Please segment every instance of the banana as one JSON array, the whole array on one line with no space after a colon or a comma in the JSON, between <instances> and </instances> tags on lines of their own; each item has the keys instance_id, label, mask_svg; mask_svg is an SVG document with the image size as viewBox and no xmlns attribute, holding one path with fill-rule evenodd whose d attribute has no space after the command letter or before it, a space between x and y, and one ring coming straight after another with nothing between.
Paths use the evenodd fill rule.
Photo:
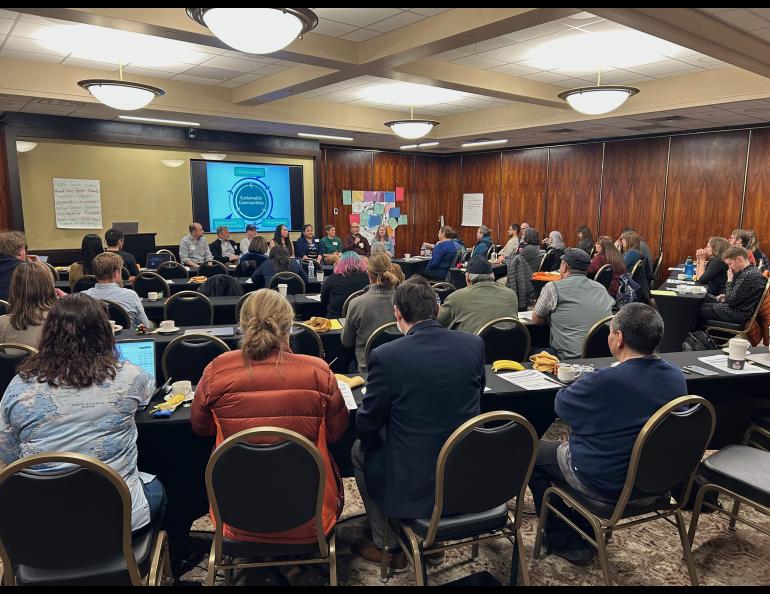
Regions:
<instances>
[{"instance_id":1,"label":"banana","mask_svg":"<svg viewBox=\"0 0 770 594\"><path fill-rule=\"evenodd\" d=\"M559 359L553 355L543 351L530 357L530 360L533 364L533 368L538 371L554 373L559 363Z\"/></svg>"},{"instance_id":2,"label":"banana","mask_svg":"<svg viewBox=\"0 0 770 594\"><path fill-rule=\"evenodd\" d=\"M515 361L509 360L498 360L493 362L492 367L493 372L498 373L501 371L506 370L521 371L525 368L519 363Z\"/></svg>"}]
</instances>

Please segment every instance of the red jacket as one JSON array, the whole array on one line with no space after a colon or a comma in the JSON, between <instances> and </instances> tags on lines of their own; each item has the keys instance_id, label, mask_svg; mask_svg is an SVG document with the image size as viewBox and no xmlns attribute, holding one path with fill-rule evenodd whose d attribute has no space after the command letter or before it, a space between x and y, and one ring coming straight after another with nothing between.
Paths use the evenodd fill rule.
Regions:
<instances>
[{"instance_id":1,"label":"red jacket","mask_svg":"<svg viewBox=\"0 0 770 594\"><path fill-rule=\"evenodd\" d=\"M277 351L265 360L252 362L249 368L244 363L242 351L238 350L220 355L207 366L197 388L191 410L192 431L201 436L216 435L217 446L226 438L245 429L266 426L274 426L289 429L302 435L318 446L325 463L327 474L323 511L323 525L325 533L329 532L340 515L344 501L344 492L338 470L329 454L325 443L319 443L320 422L325 419L326 442L335 442L342 438L348 425L348 412L334 376L327 364L320 358ZM293 544L317 542L313 520L301 526L285 532L259 535L240 531L224 525L225 538L263 542Z\"/></svg>"}]
</instances>

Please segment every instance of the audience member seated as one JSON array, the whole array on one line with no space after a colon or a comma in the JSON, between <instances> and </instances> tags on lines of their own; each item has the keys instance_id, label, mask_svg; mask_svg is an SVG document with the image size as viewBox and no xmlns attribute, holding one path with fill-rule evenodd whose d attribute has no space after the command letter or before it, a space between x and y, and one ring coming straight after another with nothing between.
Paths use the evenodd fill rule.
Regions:
<instances>
[{"instance_id":1,"label":"audience member seated","mask_svg":"<svg viewBox=\"0 0 770 594\"><path fill-rule=\"evenodd\" d=\"M383 251L392 258L394 255L394 249L393 242L388 235L387 225L380 225L377 229L375 236L371 244L371 248L374 248L375 244L383 247Z\"/></svg>"},{"instance_id":2,"label":"audience member seated","mask_svg":"<svg viewBox=\"0 0 770 594\"><path fill-rule=\"evenodd\" d=\"M519 234L520 228L519 224L510 224L508 230L508 240L501 250L498 256L498 262L501 263L507 258L511 257L517 253L518 253L519 243Z\"/></svg>"},{"instance_id":3,"label":"audience member seated","mask_svg":"<svg viewBox=\"0 0 770 594\"><path fill-rule=\"evenodd\" d=\"M593 279L600 268L605 265L610 265L613 270L613 275L611 283L607 290L612 297L616 297L619 287L620 277L627 272L624 260L611 238L607 236L601 236L595 246L595 254L591 262L587 271L587 277Z\"/></svg>"},{"instance_id":4,"label":"audience member seated","mask_svg":"<svg viewBox=\"0 0 770 594\"><path fill-rule=\"evenodd\" d=\"M245 237L241 241L239 246L241 254L245 254L248 253L251 243L257 236L257 229L256 225L252 224L248 224L245 228Z\"/></svg>"},{"instance_id":5,"label":"audience member seated","mask_svg":"<svg viewBox=\"0 0 770 594\"><path fill-rule=\"evenodd\" d=\"M240 325L244 333L241 349L221 354L207 366L196 389L191 411L191 426L194 433L205 437L216 436L216 445L242 430L265 426L279 427L295 431L318 446L326 471L326 479L322 512L323 531L327 534L333 528L342 510L344 499L339 472L329 455L328 444L342 439L348 424L348 412L335 377L326 362L317 357L291 353L289 340L294 314L291 305L276 292L264 289L253 292L246 300L240 312ZM314 523L310 522L288 531L259 534L244 532L224 525L224 536L229 539L277 544L300 544L318 542ZM274 437L262 443L275 443Z\"/></svg>"},{"instance_id":6,"label":"audience member seated","mask_svg":"<svg viewBox=\"0 0 770 594\"><path fill-rule=\"evenodd\" d=\"M332 224L328 224L324 227L325 236L321 241L324 263L333 265L338 262L342 251L342 240L338 237L336 237L336 228Z\"/></svg>"},{"instance_id":7,"label":"audience member seated","mask_svg":"<svg viewBox=\"0 0 770 594\"><path fill-rule=\"evenodd\" d=\"M366 343L373 332L382 325L395 321L393 306L393 297L396 286L404 280L404 274L399 266L392 263L388 255L384 253L373 254L368 260L367 268L370 284L367 292L355 298L349 303L341 338L342 344L347 347L355 346L358 371L366 373L365 349Z\"/></svg>"},{"instance_id":8,"label":"audience member seated","mask_svg":"<svg viewBox=\"0 0 770 594\"><path fill-rule=\"evenodd\" d=\"M96 300L108 300L120 304L130 315L132 327L142 324L149 328L150 324L139 296L135 291L123 288L118 285L121 278L122 259L116 253L105 252L94 257L93 266L94 274L97 280L96 286L83 292Z\"/></svg>"},{"instance_id":9,"label":"audience member seated","mask_svg":"<svg viewBox=\"0 0 770 594\"><path fill-rule=\"evenodd\" d=\"M700 315L701 321L714 320L735 324L744 325L748 322L757 306L764 290L767 281L758 269L749 263L749 252L741 246L735 245L727 249L723 255L723 260L728 267L726 291L715 298L708 295L701 306Z\"/></svg>"},{"instance_id":10,"label":"audience member seated","mask_svg":"<svg viewBox=\"0 0 770 594\"><path fill-rule=\"evenodd\" d=\"M752 235L745 230L739 229L734 229L728 239L730 246L737 246L744 247L748 253L748 258L751 265L755 266L757 265L755 256L749 248L752 240Z\"/></svg>"},{"instance_id":11,"label":"audience member seated","mask_svg":"<svg viewBox=\"0 0 770 594\"><path fill-rule=\"evenodd\" d=\"M462 240L454 229L449 226L446 235L447 239L451 239L455 245L455 246L462 254L465 250L465 246Z\"/></svg>"},{"instance_id":12,"label":"audience member seated","mask_svg":"<svg viewBox=\"0 0 770 594\"><path fill-rule=\"evenodd\" d=\"M383 544L395 549L397 542L390 530L387 544L382 542L385 516L404 519L431 518L435 496L435 467L439 452L448 436L464 422L480 413L480 398L485 386L484 347L482 339L472 334L447 330L436 321L438 307L435 292L422 276L413 276L395 290L394 301L396 322L404 337L376 348L370 354L366 393L356 415L356 428L359 439L353 446L352 455L356 481L371 526L372 540L365 539L353 545L353 552L368 562L379 564ZM404 553L391 555L390 564L396 571L407 567Z\"/></svg>"},{"instance_id":13,"label":"audience member seated","mask_svg":"<svg viewBox=\"0 0 770 594\"><path fill-rule=\"evenodd\" d=\"M722 237L714 236L709 239L706 247L696 251L696 276L698 284L707 286L708 293L715 296L725 293L727 280L727 272L728 268L723 259L725 251L730 247L729 242Z\"/></svg>"},{"instance_id":14,"label":"audience member seated","mask_svg":"<svg viewBox=\"0 0 770 594\"><path fill-rule=\"evenodd\" d=\"M476 236L476 243L473 249L471 256L481 255L486 257L490 247L493 245L493 241L490 229L485 225L478 228Z\"/></svg>"},{"instance_id":15,"label":"audience member seated","mask_svg":"<svg viewBox=\"0 0 770 594\"><path fill-rule=\"evenodd\" d=\"M0 463L9 464L23 457L50 452L73 452L95 457L111 467L124 479L131 495L131 527L135 531L151 523L157 527L162 520L165 501L164 487L156 477L145 484L137 467L137 429L134 417L138 407L149 400L155 389L155 382L145 371L129 362L118 360L113 333L103 306L85 294L75 294L55 302L44 323L38 353L28 356L20 366L18 375L11 381L0 404ZM42 474L54 474L65 469L65 464L54 464L36 470Z\"/></svg>"},{"instance_id":16,"label":"audience member seated","mask_svg":"<svg viewBox=\"0 0 770 594\"><path fill-rule=\"evenodd\" d=\"M38 262L22 262L16 269L12 279L9 297L9 310L7 314L0 316L0 343L10 343L27 345L37 348L41 333L43 323L57 298L54 288L50 271L46 265Z\"/></svg>"},{"instance_id":17,"label":"audience member seated","mask_svg":"<svg viewBox=\"0 0 770 594\"><path fill-rule=\"evenodd\" d=\"M370 246L367 238L360 234L360 226L357 222L350 225L350 234L343 244L343 252L353 251L360 256L366 256L370 255Z\"/></svg>"},{"instance_id":18,"label":"audience member seated","mask_svg":"<svg viewBox=\"0 0 770 594\"><path fill-rule=\"evenodd\" d=\"M217 239L210 244L210 251L213 259L226 265L237 262L241 251L238 243L230 239L230 232L228 226L220 226L216 227Z\"/></svg>"},{"instance_id":19,"label":"audience member seated","mask_svg":"<svg viewBox=\"0 0 770 594\"><path fill-rule=\"evenodd\" d=\"M642 301L649 303L650 297L650 284L653 278L652 264L641 248L641 237L634 231L627 231L621 234L621 240L623 260L627 270L631 274L636 263L641 260L643 269L642 274L638 274L636 278L640 286L640 297Z\"/></svg>"},{"instance_id":20,"label":"audience member seated","mask_svg":"<svg viewBox=\"0 0 770 594\"><path fill-rule=\"evenodd\" d=\"M528 227L525 231L520 247L520 252L526 262L533 273L538 271L544 252L540 248L540 235L538 231Z\"/></svg>"},{"instance_id":21,"label":"audience member seated","mask_svg":"<svg viewBox=\"0 0 770 594\"><path fill-rule=\"evenodd\" d=\"M313 226L309 224L304 224L302 232L302 236L295 242L295 256L305 261L313 260L320 265L322 259L320 241L314 235Z\"/></svg>"},{"instance_id":22,"label":"audience member seated","mask_svg":"<svg viewBox=\"0 0 770 594\"><path fill-rule=\"evenodd\" d=\"M227 274L217 274L208 278L198 287L197 292L208 297L216 297L243 296L243 291L242 286L236 278Z\"/></svg>"},{"instance_id":23,"label":"audience member seated","mask_svg":"<svg viewBox=\"0 0 770 594\"><path fill-rule=\"evenodd\" d=\"M286 249L290 257L294 257L294 246L289 236L289 230L287 226L282 224L277 226L272 239L270 240L269 245L270 251L275 247L282 247Z\"/></svg>"},{"instance_id":24,"label":"audience member seated","mask_svg":"<svg viewBox=\"0 0 770 594\"><path fill-rule=\"evenodd\" d=\"M567 485L587 498L613 504L617 501L625 481L634 444L639 432L651 416L662 406L674 399L688 393L684 374L673 364L654 354L665 330L662 319L652 307L639 303L625 305L612 320L608 340L609 349L620 364L587 374L570 386L556 392L555 412L570 429L568 441L557 442L540 440L536 462L529 484L538 514L542 513L541 506L544 493L554 483ZM595 550L552 512L545 526L547 550L577 564L589 564ZM551 500L564 514L583 527L584 521L556 498Z\"/></svg>"},{"instance_id":25,"label":"audience member seated","mask_svg":"<svg viewBox=\"0 0 770 594\"><path fill-rule=\"evenodd\" d=\"M83 237L81 244L81 256L80 260L72 264L69 269L69 283L71 290L80 278L85 275L93 275L93 260L95 256L104 252L101 238L95 234L88 234Z\"/></svg>"},{"instance_id":26,"label":"audience member seated","mask_svg":"<svg viewBox=\"0 0 770 594\"><path fill-rule=\"evenodd\" d=\"M284 248L279 246L271 249L268 259L263 262L251 277L252 282L259 288L268 287L271 280L274 275L279 272L292 272L298 274L307 285L308 278L301 265L295 260L289 257L288 251Z\"/></svg>"},{"instance_id":27,"label":"audience member seated","mask_svg":"<svg viewBox=\"0 0 770 594\"><path fill-rule=\"evenodd\" d=\"M634 228L630 227L625 227L621 232L621 236L616 243L616 247L622 252L623 250L621 241L623 233L636 233L639 237L639 247L637 248L642 256L644 256L651 265L653 261L651 252L648 245L642 238Z\"/></svg>"},{"instance_id":28,"label":"audience member seated","mask_svg":"<svg viewBox=\"0 0 770 594\"><path fill-rule=\"evenodd\" d=\"M760 243L754 230L752 229L746 229L746 231L750 236L750 240L747 249L754 257L757 267L761 269L768 269L768 257L760 250Z\"/></svg>"},{"instance_id":29,"label":"audience member seated","mask_svg":"<svg viewBox=\"0 0 770 594\"><path fill-rule=\"evenodd\" d=\"M133 282L135 276L140 272L135 257L130 253L123 250L124 244L124 232L118 229L112 228L105 233L105 242L106 244L105 251L115 253L121 257L125 266L129 272L129 282Z\"/></svg>"},{"instance_id":30,"label":"audience member seated","mask_svg":"<svg viewBox=\"0 0 770 594\"><path fill-rule=\"evenodd\" d=\"M580 358L584 340L591 327L599 320L611 315L615 301L600 284L586 277L586 273L590 263L588 255L580 248L568 248L561 258L560 274L561 280L547 283L543 288L532 313L532 323L537 325L547 323L550 319L550 345L557 353L560 359Z\"/></svg>"},{"instance_id":31,"label":"audience member seated","mask_svg":"<svg viewBox=\"0 0 770 594\"><path fill-rule=\"evenodd\" d=\"M369 277L367 271L367 265L361 257L354 251L345 251L334 268L334 274L325 277L321 290L321 303L328 318L340 318L342 314L342 308L346 299L353 293L369 285Z\"/></svg>"},{"instance_id":32,"label":"audience member seated","mask_svg":"<svg viewBox=\"0 0 770 594\"><path fill-rule=\"evenodd\" d=\"M213 260L213 256L210 250L209 244L206 242L203 229L201 223L193 222L188 226L189 234L183 237L180 242L179 251L179 262L189 268L197 270L200 265L205 262L209 262Z\"/></svg>"},{"instance_id":33,"label":"audience member seated","mask_svg":"<svg viewBox=\"0 0 770 594\"><path fill-rule=\"evenodd\" d=\"M261 235L256 235L251 241L248 246L247 252L243 253L240 261L241 263L253 261L258 268L267 258L268 245L266 240Z\"/></svg>"},{"instance_id":34,"label":"audience member seated","mask_svg":"<svg viewBox=\"0 0 770 594\"><path fill-rule=\"evenodd\" d=\"M560 263L560 259L566 249L566 245L560 232L556 231L552 231L544 242L547 255L544 264L544 271L549 272L558 270Z\"/></svg>"},{"instance_id":35,"label":"audience member seated","mask_svg":"<svg viewBox=\"0 0 770 594\"><path fill-rule=\"evenodd\" d=\"M532 227L528 224L529 223L524 222L522 222L520 226L520 242L524 239L524 236L527 228L528 229ZM522 248L521 242L520 245L520 252Z\"/></svg>"},{"instance_id":36,"label":"audience member seated","mask_svg":"<svg viewBox=\"0 0 770 594\"><path fill-rule=\"evenodd\" d=\"M578 248L584 250L590 257L591 251L594 247L594 241L592 233L589 227L585 225L583 225L578 228L577 234L578 242Z\"/></svg>"},{"instance_id":37,"label":"audience member seated","mask_svg":"<svg viewBox=\"0 0 770 594\"><path fill-rule=\"evenodd\" d=\"M439 310L438 321L447 328L476 334L487 322L503 317L518 317L518 298L514 291L495 282L491 264L482 256L474 256L468 263L465 274L467 286L448 295Z\"/></svg>"},{"instance_id":38,"label":"audience member seated","mask_svg":"<svg viewBox=\"0 0 770 594\"><path fill-rule=\"evenodd\" d=\"M0 299L8 301L13 272L19 266L26 260L26 244L23 234L16 232L2 232L0 235Z\"/></svg>"},{"instance_id":39,"label":"audience member seated","mask_svg":"<svg viewBox=\"0 0 770 594\"><path fill-rule=\"evenodd\" d=\"M454 233L451 227L444 225L438 230L438 242L434 245L430 260L423 271L423 275L427 278L433 280L444 281L451 265L458 251L457 245L454 240L449 238L448 234Z\"/></svg>"}]
</instances>

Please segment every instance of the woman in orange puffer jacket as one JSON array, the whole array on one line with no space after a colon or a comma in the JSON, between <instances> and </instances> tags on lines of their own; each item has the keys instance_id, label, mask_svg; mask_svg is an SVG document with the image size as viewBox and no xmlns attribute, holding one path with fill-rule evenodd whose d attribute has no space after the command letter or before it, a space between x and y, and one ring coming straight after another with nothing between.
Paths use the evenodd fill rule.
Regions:
<instances>
[{"instance_id":1,"label":"woman in orange puffer jacket","mask_svg":"<svg viewBox=\"0 0 770 594\"><path fill-rule=\"evenodd\" d=\"M322 516L324 532L328 534L340 515L344 501L344 492L338 470L326 446L342 438L348 425L348 412L334 376L326 362L316 357L294 354L289 349L289 339L294 313L289 302L276 291L262 289L252 293L241 308L240 321L244 334L241 350L221 354L208 365L197 387L191 411L192 431L201 436L216 435L216 445L239 431L262 426L276 426L297 432L316 444L325 463L327 475ZM225 525L223 537L237 540L289 544L316 543L315 525L312 520L301 526L281 533L257 534L240 531Z\"/></svg>"}]
</instances>

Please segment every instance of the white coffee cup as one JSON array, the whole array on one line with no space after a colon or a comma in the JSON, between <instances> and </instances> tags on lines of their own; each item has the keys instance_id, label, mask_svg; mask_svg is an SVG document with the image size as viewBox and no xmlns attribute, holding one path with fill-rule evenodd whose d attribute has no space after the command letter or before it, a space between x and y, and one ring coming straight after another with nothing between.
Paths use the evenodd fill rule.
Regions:
<instances>
[{"instance_id":1,"label":"white coffee cup","mask_svg":"<svg viewBox=\"0 0 770 594\"><path fill-rule=\"evenodd\" d=\"M686 275L684 273L681 273L677 274L677 279L680 280L684 280L686 279Z\"/></svg>"},{"instance_id":2,"label":"white coffee cup","mask_svg":"<svg viewBox=\"0 0 770 594\"><path fill-rule=\"evenodd\" d=\"M113 332L114 333L116 329L117 324L116 323L114 320L109 320L110 325Z\"/></svg>"},{"instance_id":3,"label":"white coffee cup","mask_svg":"<svg viewBox=\"0 0 770 594\"><path fill-rule=\"evenodd\" d=\"M557 376L560 381L566 383L570 383L574 381L579 376L581 372L577 370L571 365L559 363L557 369Z\"/></svg>"},{"instance_id":4,"label":"white coffee cup","mask_svg":"<svg viewBox=\"0 0 770 594\"><path fill-rule=\"evenodd\" d=\"M187 396L192 390L192 386L191 381L187 380L183 380L171 383L171 394L174 395L181 394Z\"/></svg>"},{"instance_id":5,"label":"white coffee cup","mask_svg":"<svg viewBox=\"0 0 770 594\"><path fill-rule=\"evenodd\" d=\"M162 320L159 327L162 330L171 330L175 328L175 324L174 320Z\"/></svg>"},{"instance_id":6,"label":"white coffee cup","mask_svg":"<svg viewBox=\"0 0 770 594\"><path fill-rule=\"evenodd\" d=\"M750 344L748 340L736 337L730 339L728 342L729 359L736 361L745 361L747 349Z\"/></svg>"},{"instance_id":7,"label":"white coffee cup","mask_svg":"<svg viewBox=\"0 0 770 594\"><path fill-rule=\"evenodd\" d=\"M409 253L405 253L403 258L407 260L411 258L411 254Z\"/></svg>"},{"instance_id":8,"label":"white coffee cup","mask_svg":"<svg viewBox=\"0 0 770 594\"><path fill-rule=\"evenodd\" d=\"M159 299L159 292L148 292L148 299L152 301L155 301Z\"/></svg>"},{"instance_id":9,"label":"white coffee cup","mask_svg":"<svg viewBox=\"0 0 770 594\"><path fill-rule=\"evenodd\" d=\"M324 279L324 271L321 269L320 269L316 271L316 278L317 282L322 283Z\"/></svg>"},{"instance_id":10,"label":"white coffee cup","mask_svg":"<svg viewBox=\"0 0 770 594\"><path fill-rule=\"evenodd\" d=\"M281 296L285 298L287 295L288 289L288 285L284 283L280 283L282 284L278 284L278 291Z\"/></svg>"}]
</instances>

